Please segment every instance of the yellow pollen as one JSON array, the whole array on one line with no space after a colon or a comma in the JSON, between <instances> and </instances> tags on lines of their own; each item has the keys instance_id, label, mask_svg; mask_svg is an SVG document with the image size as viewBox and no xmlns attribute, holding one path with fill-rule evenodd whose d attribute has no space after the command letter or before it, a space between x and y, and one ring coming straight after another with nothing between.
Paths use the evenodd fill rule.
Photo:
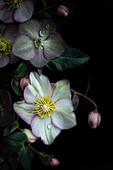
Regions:
<instances>
[{"instance_id":1,"label":"yellow pollen","mask_svg":"<svg viewBox=\"0 0 113 170\"><path fill-rule=\"evenodd\" d=\"M43 118L51 117L55 112L55 108L56 110L54 102L52 101L50 97L44 97L40 99L36 102L35 106L36 104L35 109L37 113L40 117L45 117Z\"/></svg>"},{"instance_id":2,"label":"yellow pollen","mask_svg":"<svg viewBox=\"0 0 113 170\"><path fill-rule=\"evenodd\" d=\"M6 4L8 5L9 9L13 7L15 9L19 8L21 5L23 1L24 0L6 0Z\"/></svg>"},{"instance_id":3,"label":"yellow pollen","mask_svg":"<svg viewBox=\"0 0 113 170\"><path fill-rule=\"evenodd\" d=\"M0 38L0 57L1 55L4 56L9 55L11 51L11 42L5 38Z\"/></svg>"}]
</instances>

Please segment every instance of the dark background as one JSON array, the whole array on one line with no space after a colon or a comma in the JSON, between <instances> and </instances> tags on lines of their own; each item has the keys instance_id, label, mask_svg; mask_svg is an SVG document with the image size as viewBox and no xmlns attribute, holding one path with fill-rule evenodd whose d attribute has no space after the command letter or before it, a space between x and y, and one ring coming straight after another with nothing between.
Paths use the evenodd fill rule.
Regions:
<instances>
[{"instance_id":1,"label":"dark background","mask_svg":"<svg viewBox=\"0 0 113 170\"><path fill-rule=\"evenodd\" d=\"M88 80L90 80L90 85L88 95L91 99L95 101L98 107L98 110L102 116L102 120L100 126L96 129L91 129L88 124L87 117L88 117L88 113L94 110L93 104L80 97L80 101L78 109L76 111L77 120L78 124L75 128L61 132L52 145L48 146L44 145L41 141L35 142L32 146L38 150L51 153L60 161L60 166L54 169L68 168L78 170L113 170L113 140L112 136L113 122L112 108L113 94L112 57L112 48L113 16L113 4L112 0L63 0L46 0L48 6L56 4L62 4L66 5L69 9L69 15L65 18L58 15L55 8L45 11L50 14L57 26L57 31L61 34L67 45L71 46L80 50L90 56L92 57L87 63L77 68L63 72L53 72L44 67L43 73L49 77L51 81L56 81L62 79L69 79L71 84L71 88L82 93L85 93L88 84ZM40 162L37 156L33 164L33 169L49 169L46 167L44 168ZM22 169L21 165L19 165L18 170ZM22 119L19 123L23 124ZM37 8L38 6L38 0L37 2ZM39 5L39 9L41 8Z\"/></svg>"}]
</instances>

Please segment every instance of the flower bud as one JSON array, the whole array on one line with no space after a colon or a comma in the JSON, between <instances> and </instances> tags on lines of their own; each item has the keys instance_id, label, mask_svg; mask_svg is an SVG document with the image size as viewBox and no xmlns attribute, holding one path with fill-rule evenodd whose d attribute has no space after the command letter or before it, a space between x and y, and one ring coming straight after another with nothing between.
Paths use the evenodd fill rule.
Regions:
<instances>
[{"instance_id":1,"label":"flower bud","mask_svg":"<svg viewBox=\"0 0 113 170\"><path fill-rule=\"evenodd\" d=\"M57 13L61 16L67 17L69 13L69 12L68 8L64 5L59 5L58 10L57 8Z\"/></svg>"},{"instance_id":2,"label":"flower bud","mask_svg":"<svg viewBox=\"0 0 113 170\"><path fill-rule=\"evenodd\" d=\"M30 79L27 77L25 77L21 79L20 82L20 86L23 91L28 84L29 83L30 85Z\"/></svg>"},{"instance_id":3,"label":"flower bud","mask_svg":"<svg viewBox=\"0 0 113 170\"><path fill-rule=\"evenodd\" d=\"M51 166L58 166L59 164L59 160L55 158L52 158L51 162Z\"/></svg>"},{"instance_id":4,"label":"flower bud","mask_svg":"<svg viewBox=\"0 0 113 170\"><path fill-rule=\"evenodd\" d=\"M95 128L94 129L98 127L101 121L101 116L99 112L97 111L93 111L89 113L88 118L88 122L91 128Z\"/></svg>"},{"instance_id":5,"label":"flower bud","mask_svg":"<svg viewBox=\"0 0 113 170\"><path fill-rule=\"evenodd\" d=\"M28 139L28 141L26 142L30 143L34 143L38 138L37 137L33 135L32 131L29 129L23 129L22 132L25 133Z\"/></svg>"}]
</instances>

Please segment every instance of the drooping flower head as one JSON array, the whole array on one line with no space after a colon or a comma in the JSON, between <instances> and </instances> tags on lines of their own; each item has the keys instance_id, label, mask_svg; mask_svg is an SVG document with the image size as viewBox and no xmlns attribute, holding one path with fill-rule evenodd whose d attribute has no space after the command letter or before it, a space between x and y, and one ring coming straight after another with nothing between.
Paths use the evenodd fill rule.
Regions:
<instances>
[{"instance_id":1,"label":"drooping flower head","mask_svg":"<svg viewBox=\"0 0 113 170\"><path fill-rule=\"evenodd\" d=\"M71 98L70 85L68 81L66 80L61 80L51 85L48 78L45 76L41 74L40 76L35 72L31 72L30 75L30 84L25 88L24 93L24 99L23 101L15 102L14 105L14 109L17 114L28 124L30 125L33 133L36 137L41 138L41 139L45 144L49 144L53 143L54 139L58 136L62 129L68 129L74 127L76 124L76 117L74 111L73 113L73 108Z\"/></svg>"},{"instance_id":2,"label":"drooping flower head","mask_svg":"<svg viewBox=\"0 0 113 170\"><path fill-rule=\"evenodd\" d=\"M13 25L9 25L8 27L3 26L5 25L0 25L0 68L5 66L9 63L12 64L16 62L17 60L18 62L18 58L12 53L12 46L15 39L18 34L18 26Z\"/></svg>"},{"instance_id":3,"label":"drooping flower head","mask_svg":"<svg viewBox=\"0 0 113 170\"><path fill-rule=\"evenodd\" d=\"M39 20L32 19L32 20L22 23L19 27L19 36L17 37L13 46L13 53L19 57L25 60L29 60L35 67L39 67L39 68L44 66L47 64L49 60L61 55L62 54L64 53L65 49L65 44L62 38L59 34L55 32L56 30L55 25L52 20L44 20L41 22L37 21Z\"/></svg>"},{"instance_id":4,"label":"drooping flower head","mask_svg":"<svg viewBox=\"0 0 113 170\"><path fill-rule=\"evenodd\" d=\"M31 17L33 13L34 9L34 5L32 0L0 0L0 20L6 23L10 23L15 21L19 22L23 22L29 20Z\"/></svg>"}]
</instances>

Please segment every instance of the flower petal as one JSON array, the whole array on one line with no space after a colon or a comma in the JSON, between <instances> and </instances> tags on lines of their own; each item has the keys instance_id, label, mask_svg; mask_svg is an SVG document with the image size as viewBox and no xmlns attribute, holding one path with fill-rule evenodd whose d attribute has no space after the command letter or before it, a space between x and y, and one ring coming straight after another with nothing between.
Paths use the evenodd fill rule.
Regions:
<instances>
[{"instance_id":1,"label":"flower petal","mask_svg":"<svg viewBox=\"0 0 113 170\"><path fill-rule=\"evenodd\" d=\"M33 13L34 9L34 5L32 0L27 0L23 1L20 7L16 9L14 15L14 19L19 22L23 22L29 20L31 17Z\"/></svg>"},{"instance_id":2,"label":"flower petal","mask_svg":"<svg viewBox=\"0 0 113 170\"><path fill-rule=\"evenodd\" d=\"M15 40L14 45L13 43L12 51L14 54L15 55L25 60L29 60L33 58L34 56L34 51L35 47L34 49L34 43L33 42L28 36L24 35L19 35Z\"/></svg>"},{"instance_id":3,"label":"flower petal","mask_svg":"<svg viewBox=\"0 0 113 170\"><path fill-rule=\"evenodd\" d=\"M9 63L12 64L16 63L19 59L19 58L15 56L12 52L12 50L9 56Z\"/></svg>"},{"instance_id":4,"label":"flower petal","mask_svg":"<svg viewBox=\"0 0 113 170\"><path fill-rule=\"evenodd\" d=\"M33 59L30 60L31 64L35 66L36 67L41 68L46 65L49 61L49 60L45 58L43 53L43 49L39 48L37 49L35 49L35 57L34 55Z\"/></svg>"},{"instance_id":5,"label":"flower petal","mask_svg":"<svg viewBox=\"0 0 113 170\"><path fill-rule=\"evenodd\" d=\"M52 117L51 117L53 124L57 127L61 129L68 129L74 127L76 124L76 117L74 113L72 112L73 110L73 108L71 100L67 99L60 99L62 100L58 100L55 104L56 108L56 110Z\"/></svg>"},{"instance_id":6,"label":"flower petal","mask_svg":"<svg viewBox=\"0 0 113 170\"><path fill-rule=\"evenodd\" d=\"M5 67L9 62L9 57L5 56L0 56L0 68Z\"/></svg>"},{"instance_id":7,"label":"flower petal","mask_svg":"<svg viewBox=\"0 0 113 170\"><path fill-rule=\"evenodd\" d=\"M4 36L5 38L10 40L11 42L12 43L13 43L18 34L18 26L16 25L11 25L7 26L4 32Z\"/></svg>"},{"instance_id":8,"label":"flower petal","mask_svg":"<svg viewBox=\"0 0 113 170\"><path fill-rule=\"evenodd\" d=\"M21 102L15 102L13 106L15 111L18 115L20 117L28 124L30 124L30 123L32 119L35 115L33 111L34 111L35 107L34 109L34 105L30 104L28 104L24 101L19 101Z\"/></svg>"},{"instance_id":9,"label":"flower petal","mask_svg":"<svg viewBox=\"0 0 113 170\"><path fill-rule=\"evenodd\" d=\"M34 86L36 88L40 95L40 97L51 97L53 92L52 89L51 85L48 78L46 76L42 75L39 76L38 73L34 72L31 72L30 75L30 79L32 86Z\"/></svg>"},{"instance_id":10,"label":"flower petal","mask_svg":"<svg viewBox=\"0 0 113 170\"><path fill-rule=\"evenodd\" d=\"M47 59L51 59L59 56L64 53L65 49L65 44L61 36L57 33L52 33L44 42L43 40L44 48L44 54Z\"/></svg>"},{"instance_id":11,"label":"flower petal","mask_svg":"<svg viewBox=\"0 0 113 170\"><path fill-rule=\"evenodd\" d=\"M60 99L64 98L71 99L71 97L70 84L68 80L59 80L61 81L57 81L54 85L53 83L53 91L52 100L55 102Z\"/></svg>"},{"instance_id":12,"label":"flower petal","mask_svg":"<svg viewBox=\"0 0 113 170\"><path fill-rule=\"evenodd\" d=\"M50 19L45 19L47 20L43 20L41 21L42 27L42 31L41 29L40 34L42 40L44 40L52 33L56 31L56 27L54 22ZM41 34L42 33L43 31L43 34Z\"/></svg>"},{"instance_id":13,"label":"flower petal","mask_svg":"<svg viewBox=\"0 0 113 170\"><path fill-rule=\"evenodd\" d=\"M21 34L25 34L29 36L30 38L34 39L38 39L39 37L39 33L41 29L41 26L39 21L35 19L32 19L32 20L24 22L25 23L20 24L19 29L19 33Z\"/></svg>"},{"instance_id":14,"label":"flower petal","mask_svg":"<svg viewBox=\"0 0 113 170\"><path fill-rule=\"evenodd\" d=\"M61 130L53 125L52 126L51 119L49 118L42 118L36 115L33 119L32 118L31 125L32 131L34 135L41 138L41 139L44 143L44 144L48 145L52 144L55 139L59 134L61 131Z\"/></svg>"},{"instance_id":15,"label":"flower petal","mask_svg":"<svg viewBox=\"0 0 113 170\"><path fill-rule=\"evenodd\" d=\"M27 103L32 104L34 104L36 100L37 101L39 98L39 93L35 87L29 84L28 84L24 91L24 99L25 99Z\"/></svg>"},{"instance_id":16,"label":"flower petal","mask_svg":"<svg viewBox=\"0 0 113 170\"><path fill-rule=\"evenodd\" d=\"M0 10L0 20L6 23L10 23L14 22L14 20L13 16L14 10L13 9L9 10L7 9L9 8L5 7L1 9Z\"/></svg>"}]
</instances>

